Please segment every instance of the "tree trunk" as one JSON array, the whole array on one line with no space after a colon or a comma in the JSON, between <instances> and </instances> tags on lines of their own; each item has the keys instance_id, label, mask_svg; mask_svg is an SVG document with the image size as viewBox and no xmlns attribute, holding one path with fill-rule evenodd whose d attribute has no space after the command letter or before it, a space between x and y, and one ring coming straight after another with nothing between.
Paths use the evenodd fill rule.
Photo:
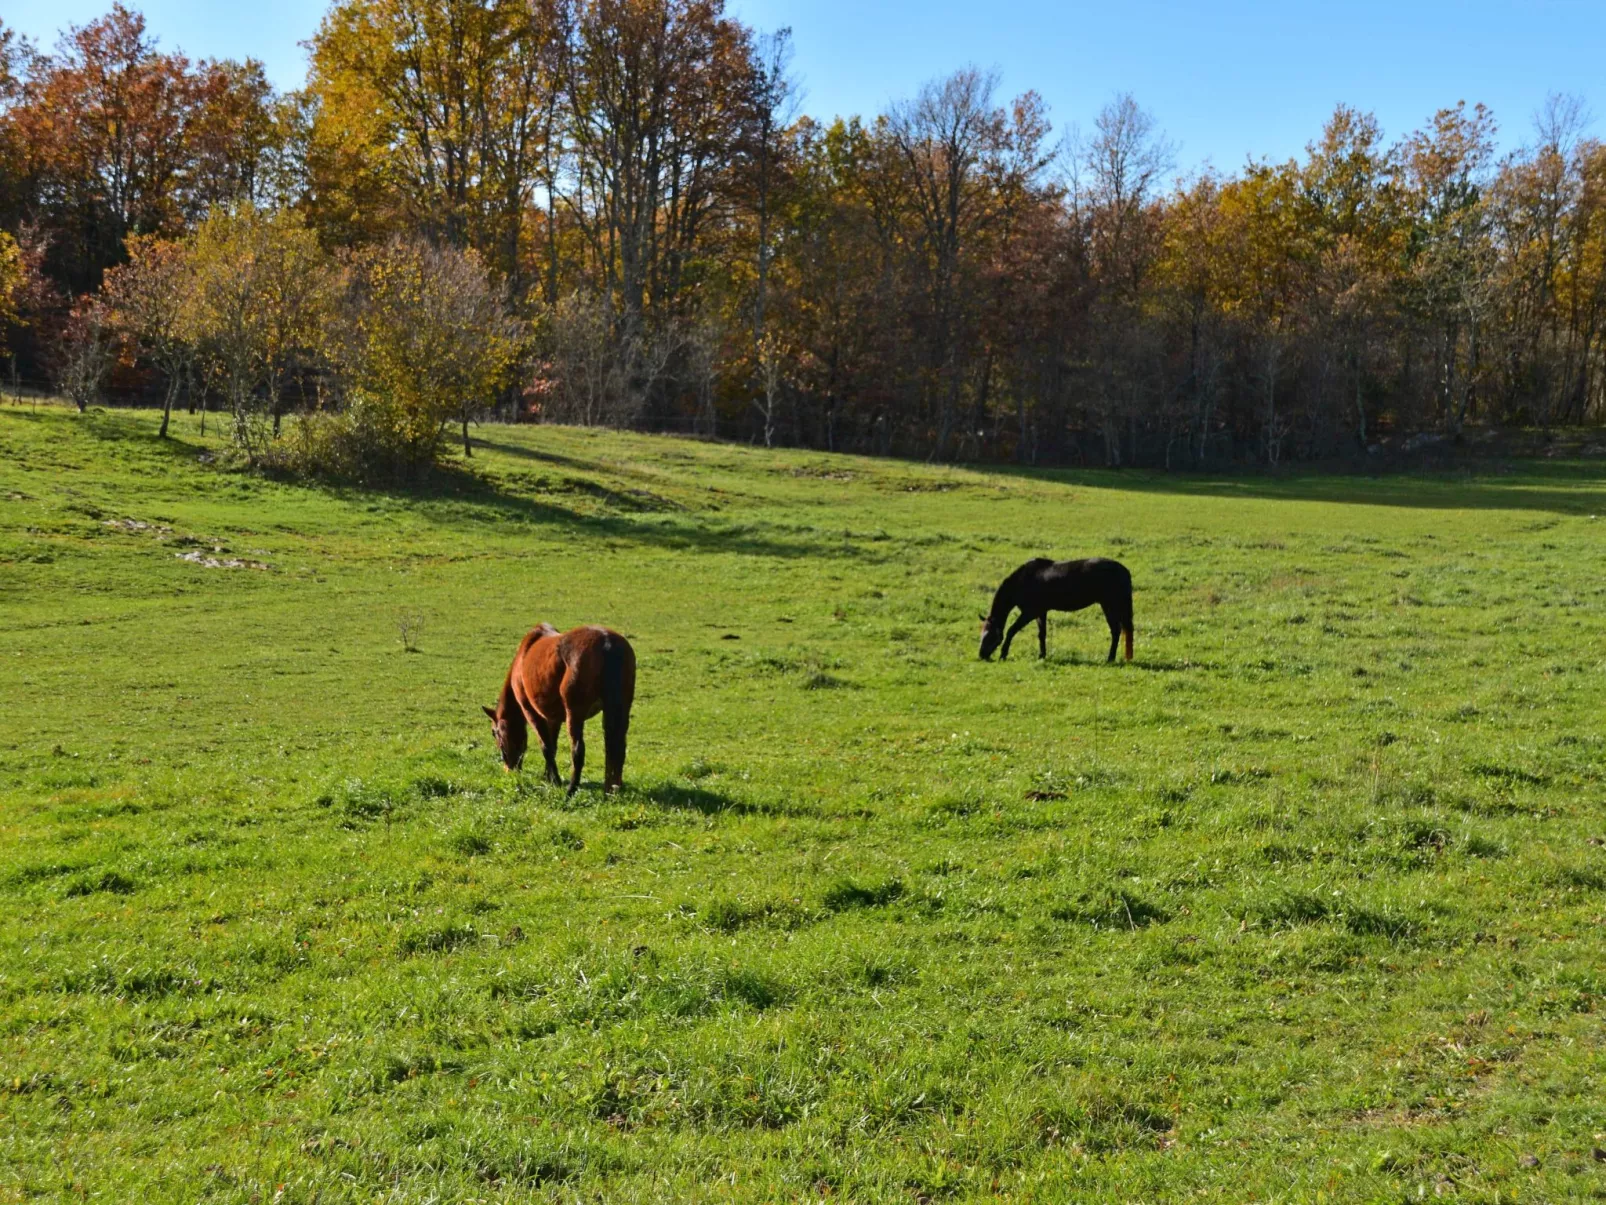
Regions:
<instances>
[{"instance_id":1,"label":"tree trunk","mask_svg":"<svg viewBox=\"0 0 1606 1205\"><path fill-rule=\"evenodd\" d=\"M466 411L461 415L462 423L462 437L464 454L466 458L472 458L472 453L469 432L469 419Z\"/></svg>"},{"instance_id":2,"label":"tree trunk","mask_svg":"<svg viewBox=\"0 0 1606 1205\"><path fill-rule=\"evenodd\" d=\"M170 417L178 388L178 375L169 376L164 402L164 407L159 432L159 438L168 438Z\"/></svg>"}]
</instances>

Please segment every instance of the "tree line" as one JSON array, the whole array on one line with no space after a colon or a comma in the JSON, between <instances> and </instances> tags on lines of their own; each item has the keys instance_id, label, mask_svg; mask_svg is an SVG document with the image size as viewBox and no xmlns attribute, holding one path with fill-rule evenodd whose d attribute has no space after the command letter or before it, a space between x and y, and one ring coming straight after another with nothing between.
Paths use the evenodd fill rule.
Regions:
<instances>
[{"instance_id":1,"label":"tree line","mask_svg":"<svg viewBox=\"0 0 1606 1205\"><path fill-rule=\"evenodd\" d=\"M194 62L160 47L138 15L120 6L43 52L0 27L0 318L14 361L85 398L113 379L229 413L239 446L255 458L300 440L304 455L341 462L384 430L382 463L409 462L482 410L926 458L1203 467L1344 455L1405 431L1457 436L1468 423L1549 425L1600 421L1606 398L1606 152L1575 100L1551 98L1521 148L1499 156L1492 113L1460 102L1393 143L1368 113L1340 106L1298 159L1177 175L1170 146L1132 97L1115 97L1084 131L1057 136L1036 93L1003 100L992 74L962 69L871 118L816 119L798 113L786 30L763 36L725 13L719 0L340 0L311 39L305 87L278 95L255 62Z\"/></svg>"}]
</instances>

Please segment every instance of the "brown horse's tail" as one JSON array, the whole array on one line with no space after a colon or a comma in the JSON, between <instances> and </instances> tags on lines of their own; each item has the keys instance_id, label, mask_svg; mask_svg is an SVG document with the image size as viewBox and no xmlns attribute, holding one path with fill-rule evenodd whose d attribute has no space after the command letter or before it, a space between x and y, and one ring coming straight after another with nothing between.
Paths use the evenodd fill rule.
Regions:
<instances>
[{"instance_id":1,"label":"brown horse's tail","mask_svg":"<svg viewBox=\"0 0 1606 1205\"><path fill-rule=\"evenodd\" d=\"M625 674L628 649L621 638L614 636L605 639L603 655L603 720L605 755L605 786L620 786L626 754L629 719L629 703L625 691Z\"/></svg>"}]
</instances>

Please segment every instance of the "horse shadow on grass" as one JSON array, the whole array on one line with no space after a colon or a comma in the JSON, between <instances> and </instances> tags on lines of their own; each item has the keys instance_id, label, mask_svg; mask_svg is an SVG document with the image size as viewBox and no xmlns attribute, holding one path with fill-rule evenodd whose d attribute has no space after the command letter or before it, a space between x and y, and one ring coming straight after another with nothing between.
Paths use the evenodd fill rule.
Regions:
<instances>
[{"instance_id":1,"label":"horse shadow on grass","mask_svg":"<svg viewBox=\"0 0 1606 1205\"><path fill-rule=\"evenodd\" d=\"M682 785L673 783L662 783L639 792L661 808L695 813L706 816L739 816L796 814L795 809L769 804L758 804L703 787Z\"/></svg>"},{"instance_id":2,"label":"horse shadow on grass","mask_svg":"<svg viewBox=\"0 0 1606 1205\"><path fill-rule=\"evenodd\" d=\"M644 802L665 810L707 816L768 816L801 814L798 810L781 805L754 803L716 790L670 782L641 787L628 785L618 794L608 795L599 782L583 782L573 796L567 795L561 787L534 781L520 786L520 793L527 796L544 795L547 806L562 811L582 811L611 803Z\"/></svg>"}]
</instances>

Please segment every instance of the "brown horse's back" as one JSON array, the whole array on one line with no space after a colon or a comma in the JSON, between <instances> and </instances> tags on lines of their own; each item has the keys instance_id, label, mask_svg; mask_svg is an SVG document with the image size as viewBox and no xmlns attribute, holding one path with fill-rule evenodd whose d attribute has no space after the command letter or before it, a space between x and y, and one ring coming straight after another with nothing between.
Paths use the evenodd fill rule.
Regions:
<instances>
[{"instance_id":1,"label":"brown horse's back","mask_svg":"<svg viewBox=\"0 0 1606 1205\"><path fill-rule=\"evenodd\" d=\"M632 647L619 633L600 626L586 625L563 633L556 643L556 654L565 668L563 692L566 711L588 720L603 711L611 673L617 676L612 679L622 693L624 706L627 710L633 699L635 679L635 659Z\"/></svg>"}]
</instances>

